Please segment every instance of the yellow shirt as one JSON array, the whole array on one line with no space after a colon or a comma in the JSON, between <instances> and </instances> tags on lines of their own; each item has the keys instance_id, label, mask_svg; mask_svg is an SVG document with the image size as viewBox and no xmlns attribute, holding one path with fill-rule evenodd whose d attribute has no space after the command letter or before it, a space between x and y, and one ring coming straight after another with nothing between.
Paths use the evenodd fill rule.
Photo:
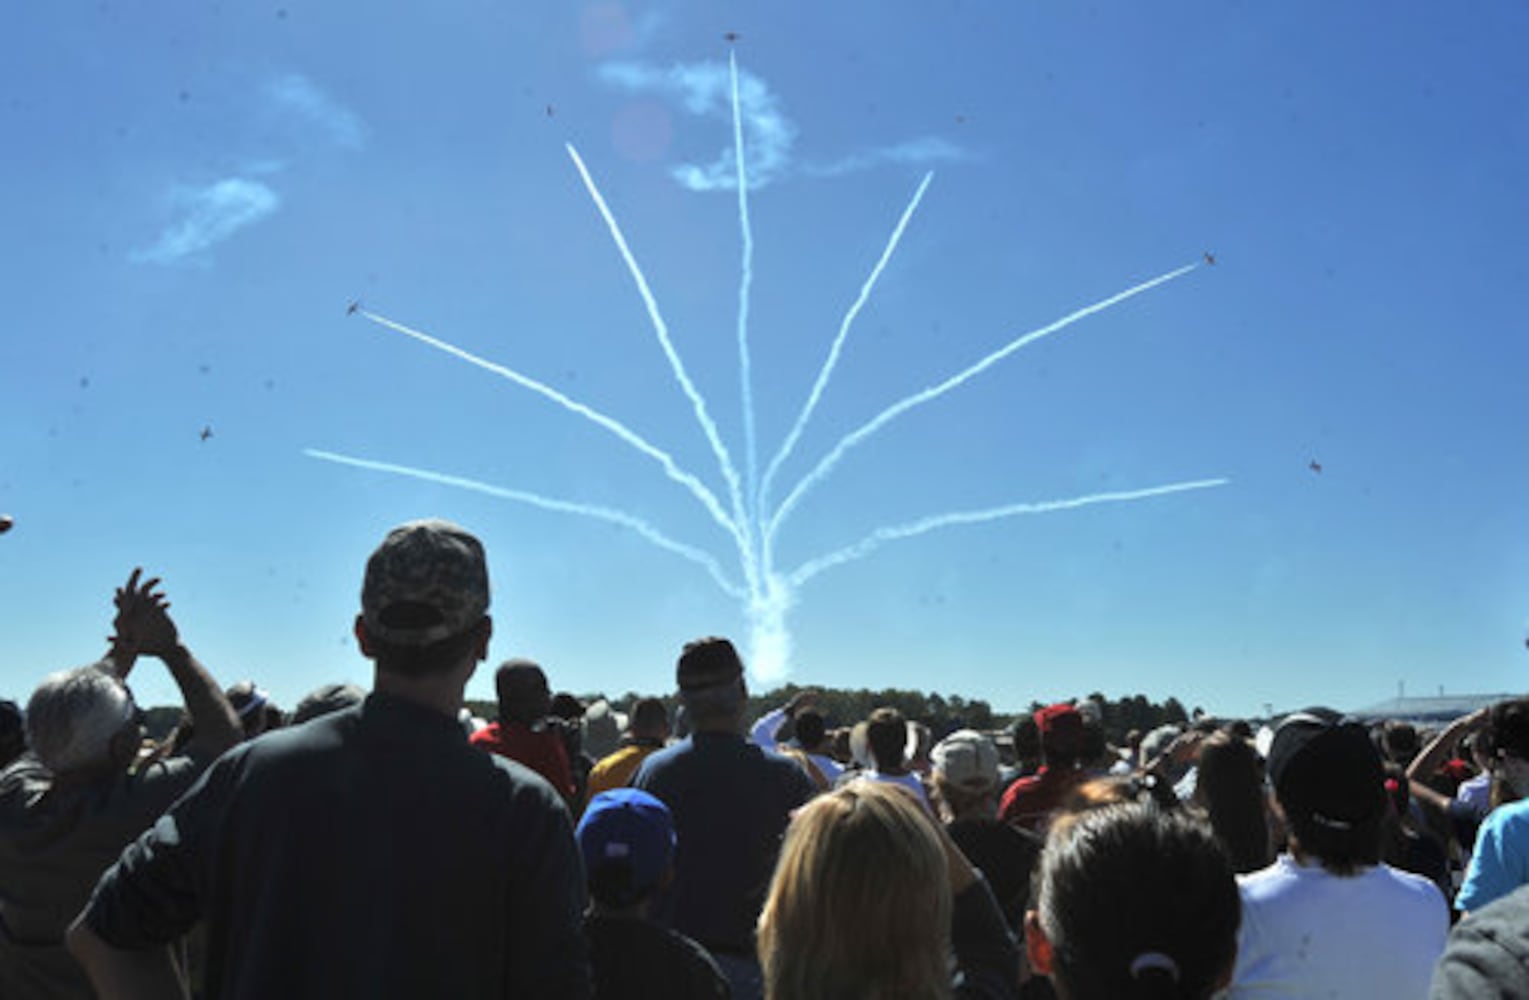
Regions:
<instances>
[{"instance_id":1,"label":"yellow shirt","mask_svg":"<svg viewBox=\"0 0 1529 1000\"><path fill-rule=\"evenodd\" d=\"M588 776L586 802L599 793L628 785L644 758L660 749L661 745L646 742L642 743L630 743L598 761Z\"/></svg>"}]
</instances>

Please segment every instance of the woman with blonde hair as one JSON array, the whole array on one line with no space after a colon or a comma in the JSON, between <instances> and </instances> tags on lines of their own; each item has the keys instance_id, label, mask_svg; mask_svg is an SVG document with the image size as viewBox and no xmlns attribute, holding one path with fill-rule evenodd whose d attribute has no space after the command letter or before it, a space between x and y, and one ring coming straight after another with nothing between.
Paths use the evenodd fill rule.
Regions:
<instances>
[{"instance_id":1,"label":"woman with blonde hair","mask_svg":"<svg viewBox=\"0 0 1529 1000\"><path fill-rule=\"evenodd\" d=\"M844 1000L848 998L994 998L1015 996L1019 955L986 882L910 794L897 787L868 782L856 782L814 800L799 811L788 829L759 924L758 943L767 1000Z\"/></svg>"}]
</instances>

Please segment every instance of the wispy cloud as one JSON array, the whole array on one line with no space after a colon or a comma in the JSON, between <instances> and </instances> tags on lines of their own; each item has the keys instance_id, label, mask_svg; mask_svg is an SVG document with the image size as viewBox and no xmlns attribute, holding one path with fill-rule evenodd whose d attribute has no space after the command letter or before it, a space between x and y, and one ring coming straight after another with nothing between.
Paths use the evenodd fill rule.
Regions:
<instances>
[{"instance_id":1,"label":"wispy cloud","mask_svg":"<svg viewBox=\"0 0 1529 1000\"><path fill-rule=\"evenodd\" d=\"M350 149L361 149L366 142L368 129L360 117L331 97L304 75L293 73L276 78L266 85L266 95L280 108L291 112L321 127L337 144Z\"/></svg>"},{"instance_id":2,"label":"wispy cloud","mask_svg":"<svg viewBox=\"0 0 1529 1000\"><path fill-rule=\"evenodd\" d=\"M750 187L760 188L794 171L817 176L838 176L887 164L923 165L965 159L970 155L957 145L934 136L864 150L824 163L795 165L793 154L798 129L785 112L781 101L761 77L739 69L739 106L744 130ZM635 62L613 62L602 65L598 73L605 82L632 93L657 94L675 101L692 115L730 120L732 112L728 65L720 62L677 64L666 69ZM705 163L680 163L671 169L676 181L696 191L736 190L736 169L732 144L728 143L713 160Z\"/></svg>"},{"instance_id":3,"label":"wispy cloud","mask_svg":"<svg viewBox=\"0 0 1529 1000\"><path fill-rule=\"evenodd\" d=\"M731 86L727 64L717 63L678 64L665 70L637 63L607 63L598 70L602 80L634 93L655 93L678 100L689 113L699 116L731 119ZM782 109L778 99L758 76L739 70L739 103L748 154L749 179L752 187L763 187L786 171L797 130ZM730 142L712 162L702 164L684 163L672 168L673 177L687 188L699 191L736 189L736 166Z\"/></svg>"},{"instance_id":4,"label":"wispy cloud","mask_svg":"<svg viewBox=\"0 0 1529 1000\"><path fill-rule=\"evenodd\" d=\"M260 182L240 177L231 177L201 188L176 190L172 195L173 202L185 213L180 221L166 229L153 244L132 254L134 260L156 263L176 263L210 248L273 213L280 206L280 198L273 190Z\"/></svg>"}]
</instances>

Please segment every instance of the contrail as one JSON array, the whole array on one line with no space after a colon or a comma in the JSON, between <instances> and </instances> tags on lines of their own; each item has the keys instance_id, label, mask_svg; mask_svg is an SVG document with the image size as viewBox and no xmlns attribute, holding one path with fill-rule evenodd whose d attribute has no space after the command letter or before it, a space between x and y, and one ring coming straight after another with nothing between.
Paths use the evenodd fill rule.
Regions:
<instances>
[{"instance_id":1,"label":"contrail","mask_svg":"<svg viewBox=\"0 0 1529 1000\"><path fill-rule=\"evenodd\" d=\"M558 512L574 514L619 525L628 528L658 547L674 553L702 566L727 595L740 601L745 599L746 592L728 578L715 558L705 551L670 538L641 518L624 511L543 496L528 492L500 487L470 479L403 465L353 457L331 452L310 448L303 451L310 457L343 465L409 477L429 482L478 492Z\"/></svg>"},{"instance_id":2,"label":"contrail","mask_svg":"<svg viewBox=\"0 0 1529 1000\"><path fill-rule=\"evenodd\" d=\"M1052 323L1022 335L959 373L934 386L924 389L893 404L859 428L842 438L818 464L799 481L769 520L763 532L767 547L783 522L806 494L830 473L845 453L903 413L949 392L1021 348L1127 299L1195 270L1200 264L1193 263L1166 273L1076 311Z\"/></svg>"},{"instance_id":3,"label":"contrail","mask_svg":"<svg viewBox=\"0 0 1529 1000\"><path fill-rule=\"evenodd\" d=\"M1230 481L1225 478L1183 482L1135 490L1098 493L1069 499L1015 504L982 510L946 513L927 517L907 524L879 528L858 542L804 563L785 578L790 589L799 587L825 570L863 558L887 542L910 538L945 527L961 524L976 524L1021 515L1073 509L1094 504L1133 501L1174 493L1222 486Z\"/></svg>"},{"instance_id":4,"label":"contrail","mask_svg":"<svg viewBox=\"0 0 1529 1000\"><path fill-rule=\"evenodd\" d=\"M935 174L931 171L925 175L899 220L880 257L841 322L837 335L819 372L815 383L803 408L767 469L759 493L758 505L761 511L768 504L769 492L776 474L793 450L827 387L850 329L900 242L905 229L920 203Z\"/></svg>"},{"instance_id":5,"label":"contrail","mask_svg":"<svg viewBox=\"0 0 1529 1000\"><path fill-rule=\"evenodd\" d=\"M1074 498L941 513L910 522L880 527L851 545L811 557L787 574L774 569L777 533L805 498L832 473L843 456L901 415L954 390L1023 347L1197 268L1198 262L1167 272L1021 335L951 377L898 400L841 439L774 506L770 494L830 386L852 330L899 247L934 177L927 172L913 193L863 284L847 308L799 413L762 471L750 344L754 251L739 68L735 53L729 53L729 75L741 259L736 320L742 435L741 468L736 465L700 390L689 375L646 278L613 213L577 149L569 142L564 145L636 286L654 334L712 452L726 486L726 496L677 463L671 455L623 423L529 376L352 304L347 310L532 391L603 428L661 465L668 477L688 489L737 546L738 564L716 558L709 549L677 541L635 513L517 490L421 468L308 449L304 454L320 460L470 490L532 506L618 525L706 570L722 591L737 602L749 626L752 666L757 676L780 677L792 659L789 617L803 586L828 569L867 557L887 543L962 524L978 524L1021 515L1073 509L1096 504L1130 502L1168 494L1224 486L1222 478L1180 482L1143 489L1097 493Z\"/></svg>"},{"instance_id":6,"label":"contrail","mask_svg":"<svg viewBox=\"0 0 1529 1000\"><path fill-rule=\"evenodd\" d=\"M743 529L748 520L738 473L714 422L708 412L703 396L690 379L674 346L650 288L616 220L576 149L571 143L565 143L565 147L573 161L587 190L606 224L642 298L657 337L675 376L692 405L697 419L715 455L728 486L734 511L732 523L739 527L735 534L738 539L746 577L752 580L758 576L753 548L747 544Z\"/></svg>"},{"instance_id":7,"label":"contrail","mask_svg":"<svg viewBox=\"0 0 1529 1000\"><path fill-rule=\"evenodd\" d=\"M741 528L723 509L715 494L696 476L682 469L669 454L651 443L619 421L600 412L535 379L504 366L487 360L450 343L360 307L356 312L373 322L405 335L506 379L539 394L555 403L609 431L640 452L653 458L661 464L669 478L687 487L707 509L718 523L742 544L743 533Z\"/></svg>"},{"instance_id":8,"label":"contrail","mask_svg":"<svg viewBox=\"0 0 1529 1000\"><path fill-rule=\"evenodd\" d=\"M729 52L729 60L739 217L742 242L742 254L737 321L737 337L739 350L742 418L745 440L746 466L745 490L749 516L747 524L752 527L757 520L758 500L755 492L758 472L756 430L748 330L748 319L750 311L750 292L753 279L752 265L753 241L748 208L747 182L738 83L738 76L735 52Z\"/></svg>"}]
</instances>

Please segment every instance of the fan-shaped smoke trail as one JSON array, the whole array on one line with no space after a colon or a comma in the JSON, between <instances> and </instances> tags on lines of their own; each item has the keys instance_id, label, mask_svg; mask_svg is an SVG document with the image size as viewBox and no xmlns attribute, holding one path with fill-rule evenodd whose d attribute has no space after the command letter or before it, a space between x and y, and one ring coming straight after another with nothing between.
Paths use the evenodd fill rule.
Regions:
<instances>
[{"instance_id":1,"label":"fan-shaped smoke trail","mask_svg":"<svg viewBox=\"0 0 1529 1000\"><path fill-rule=\"evenodd\" d=\"M780 679L790 666L791 636L786 620L801 587L825 571L868 556L887 543L963 524L978 524L1020 515L1072 509L1095 504L1127 502L1223 485L1226 479L1188 481L1136 490L1104 492L1074 498L937 514L904 524L881 527L855 543L807 560L788 574L774 571L774 548L777 532L804 498L831 473L845 454L902 414L951 391L1023 347L1196 268L1193 264L1165 273L1020 336L955 375L897 401L840 440L792 488L777 508L769 510L771 486L805 431L831 381L851 329L897 249L933 178L925 174L842 321L804 404L760 480L749 327L754 256L737 58L729 57L739 224L742 244L736 327L745 458L741 477L699 390L687 373L647 281L612 212L574 145L564 145L635 283L655 335L713 453L726 484L732 513L702 480L623 423L543 383L442 340L356 306L351 307L371 321L507 379L604 428L641 453L659 462L668 477L686 487L736 544L743 580L735 583L711 552L670 538L647 521L628 511L549 497L420 468L310 449L305 454L317 459L479 492L548 510L579 515L628 528L652 544L701 566L728 597L738 601L750 627L751 671L762 679Z\"/></svg>"},{"instance_id":2,"label":"fan-shaped smoke trail","mask_svg":"<svg viewBox=\"0 0 1529 1000\"><path fill-rule=\"evenodd\" d=\"M687 487L706 508L719 525L729 532L739 544L743 544L743 529L728 516L711 490L696 476L682 469L668 453L653 445L619 421L596 410L539 381L507 367L487 360L455 345L366 309L357 308L358 314L377 324L414 339L537 393L570 411L609 431L640 452L653 458L661 464L669 478Z\"/></svg>"},{"instance_id":3,"label":"fan-shaped smoke trail","mask_svg":"<svg viewBox=\"0 0 1529 1000\"><path fill-rule=\"evenodd\" d=\"M1135 490L1104 492L1069 499L1014 504L982 510L953 512L934 515L906 524L879 528L858 542L808 561L786 576L786 585L794 590L827 569L863 558L890 541L910 538L943 528L963 524L977 524L1015 516L1073 509L1094 504L1136 501L1158 496L1225 485L1230 480L1218 478L1177 483Z\"/></svg>"},{"instance_id":4,"label":"fan-shaped smoke trail","mask_svg":"<svg viewBox=\"0 0 1529 1000\"><path fill-rule=\"evenodd\" d=\"M759 491L758 509L763 510L768 504L770 488L779 469L792 452L818 404L836 366L844 343L854 321L863 307L900 242L907 225L918 207L933 178L933 171L925 175L899 220L872 271L862 286L858 295L842 319L839 329L803 408L768 467Z\"/></svg>"},{"instance_id":5,"label":"fan-shaped smoke trail","mask_svg":"<svg viewBox=\"0 0 1529 1000\"><path fill-rule=\"evenodd\" d=\"M830 474L845 453L871 436L901 414L951 391L1023 347L1072 325L1080 320L1196 269L1198 263L1187 265L1161 275L1076 311L1052 323L1022 335L962 371L940 383L903 398L885 409L859 428L842 438L818 464L800 480L769 519L764 530L765 547L769 547L780 527L808 492Z\"/></svg>"},{"instance_id":6,"label":"fan-shaped smoke trail","mask_svg":"<svg viewBox=\"0 0 1529 1000\"><path fill-rule=\"evenodd\" d=\"M621 510L547 497L533 493L501 487L466 478L399 464L365 459L312 448L303 451L310 457L343 465L404 476L438 484L470 490L552 511L568 513L616 524L629 529L656 546L701 565L728 596L741 601L746 597L744 590L728 578L715 558L703 550L670 538L641 518Z\"/></svg>"}]
</instances>

